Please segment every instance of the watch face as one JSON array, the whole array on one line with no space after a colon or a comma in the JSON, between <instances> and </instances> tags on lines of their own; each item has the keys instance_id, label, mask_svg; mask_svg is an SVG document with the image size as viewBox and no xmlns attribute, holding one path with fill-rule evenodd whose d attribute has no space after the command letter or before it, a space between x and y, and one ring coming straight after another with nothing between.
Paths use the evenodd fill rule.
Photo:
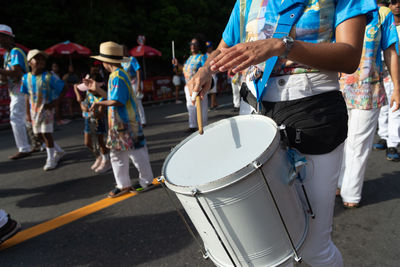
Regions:
<instances>
[{"instance_id":1,"label":"watch face","mask_svg":"<svg viewBox=\"0 0 400 267\"><path fill-rule=\"evenodd\" d=\"M286 36L282 38L282 40L285 45L285 49L284 53L279 57L283 58L286 58L290 51L293 45L294 41L294 39L293 38L289 36Z\"/></svg>"}]
</instances>

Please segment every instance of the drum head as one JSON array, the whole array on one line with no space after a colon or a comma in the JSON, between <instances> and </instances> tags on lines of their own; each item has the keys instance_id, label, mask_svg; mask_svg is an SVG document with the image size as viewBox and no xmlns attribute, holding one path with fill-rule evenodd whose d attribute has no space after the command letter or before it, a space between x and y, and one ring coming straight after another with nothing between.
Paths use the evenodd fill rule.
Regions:
<instances>
[{"instance_id":1,"label":"drum head","mask_svg":"<svg viewBox=\"0 0 400 267\"><path fill-rule=\"evenodd\" d=\"M274 121L264 116L258 115L245 115L225 119L205 127L203 136L195 133L190 136L183 141L176 147L172 151L165 161L162 171L167 183L184 187L196 187L200 185L213 183L218 186L215 182L223 178L229 177L229 181L224 182L231 182L235 173L238 173L246 167L252 166L253 161L258 159L272 149L275 151L279 142L279 136L277 133L277 127ZM271 148L273 141L275 147Z\"/></svg>"}]
</instances>

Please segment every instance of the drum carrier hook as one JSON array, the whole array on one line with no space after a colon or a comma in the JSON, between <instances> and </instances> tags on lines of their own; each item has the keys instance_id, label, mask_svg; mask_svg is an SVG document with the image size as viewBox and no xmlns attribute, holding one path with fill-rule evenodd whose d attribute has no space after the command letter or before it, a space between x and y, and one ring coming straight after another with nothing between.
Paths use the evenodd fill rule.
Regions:
<instances>
[{"instance_id":1,"label":"drum carrier hook","mask_svg":"<svg viewBox=\"0 0 400 267\"><path fill-rule=\"evenodd\" d=\"M262 165L259 161L255 161L254 160L253 165L256 169L258 169L262 176L269 193L273 202L275 207L283 226L285 232L290 243L290 245L294 254L294 260L299 263L301 263L302 259L298 254L297 250L294 244L292 239L285 222L283 217L278 206L275 198L270 187L265 175L262 169Z\"/></svg>"}]
</instances>

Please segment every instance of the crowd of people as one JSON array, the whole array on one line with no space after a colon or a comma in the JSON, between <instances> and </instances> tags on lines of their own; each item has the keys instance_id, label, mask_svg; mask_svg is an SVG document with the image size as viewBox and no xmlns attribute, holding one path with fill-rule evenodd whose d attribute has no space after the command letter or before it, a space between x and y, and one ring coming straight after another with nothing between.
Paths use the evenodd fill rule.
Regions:
<instances>
[{"instance_id":1,"label":"crowd of people","mask_svg":"<svg viewBox=\"0 0 400 267\"><path fill-rule=\"evenodd\" d=\"M242 114L261 113L272 118L279 124L288 119L275 117L278 112L285 114L288 108L296 109L300 121L307 121L311 128L296 128L296 121L286 129L295 131L296 141L287 136L283 140L288 147L295 147L315 168L307 171L304 184L317 217L310 222L309 233L302 250L303 259L312 266L344 266L341 254L331 239L333 212L336 197L341 196L344 208L356 208L360 206L363 181L368 157L372 149L386 150L386 159L395 162L400 161L398 146L400 142L400 89L398 49L400 28L400 0L366 0L362 1L350 0L306 1L298 15L295 27L288 30L287 35L278 38L273 31L281 25L281 1L265 1L265 12L261 12L258 2L250 1L245 5L236 2L217 49L200 35L194 36L189 43L191 56L183 63L173 59L176 104L181 102L178 96L180 86L184 85L186 104L189 116L187 133L197 131L197 112L192 96L198 93L201 97L203 125L208 121L208 95L210 95L212 110L218 106L216 99L217 73L226 71L231 78L234 109ZM143 130L146 120L141 100L143 93L139 64L134 57L128 57L126 47L113 42L100 43L100 54L92 57L100 62L109 75L107 80L95 67L82 82L73 75L73 68L60 80L55 73L45 71L46 53L35 49L28 52L27 58L20 49L13 47L13 32L7 25L0 25L0 45L7 50L4 66L0 73L8 78L11 101L11 125L19 152L11 158L16 159L28 156L31 151L26 132L25 119L32 124L33 133L46 143L47 158L44 170L54 169L65 153L52 138L56 100L71 93L80 105L84 119L84 143L96 157L92 169L97 172L113 170L116 186L107 196L114 197L133 191L145 191L153 187L153 175ZM129 176L129 158L139 171L139 182L133 185ZM17 229L17 223L0 211L0 226L13 224ZM373 144L377 126L380 140ZM269 70L271 57L277 60ZM259 27L258 21L264 22L264 27ZM311 140L307 139L308 134L316 137ZM322 12L327 19L319 19Z\"/></svg>"}]
</instances>

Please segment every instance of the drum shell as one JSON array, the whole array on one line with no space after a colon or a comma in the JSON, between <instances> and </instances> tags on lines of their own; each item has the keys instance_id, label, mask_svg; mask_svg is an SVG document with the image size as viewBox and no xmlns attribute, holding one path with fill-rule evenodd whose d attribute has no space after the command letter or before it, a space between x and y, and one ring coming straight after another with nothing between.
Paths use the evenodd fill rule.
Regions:
<instances>
[{"instance_id":1,"label":"drum shell","mask_svg":"<svg viewBox=\"0 0 400 267\"><path fill-rule=\"evenodd\" d=\"M206 184L201 184L194 188L172 184L166 176L165 183L170 190L174 191L199 234L210 257L217 266L233 266L232 261L238 266L278 266L292 260L293 251L278 212L263 176L260 170L262 170L288 229L295 247L299 250L305 239L308 229L308 218L295 189L294 185L288 185L287 182L291 167L287 159L285 150L280 147L279 133L277 133L272 143L259 158L255 159L261 164L259 169L251 162L244 168L230 175ZM191 193L193 189L198 189L198 193L195 197ZM164 171L169 160L164 163ZM228 252L232 259L228 258ZM220 241L215 230L221 239ZM225 245L226 251L221 242Z\"/></svg>"}]
</instances>

